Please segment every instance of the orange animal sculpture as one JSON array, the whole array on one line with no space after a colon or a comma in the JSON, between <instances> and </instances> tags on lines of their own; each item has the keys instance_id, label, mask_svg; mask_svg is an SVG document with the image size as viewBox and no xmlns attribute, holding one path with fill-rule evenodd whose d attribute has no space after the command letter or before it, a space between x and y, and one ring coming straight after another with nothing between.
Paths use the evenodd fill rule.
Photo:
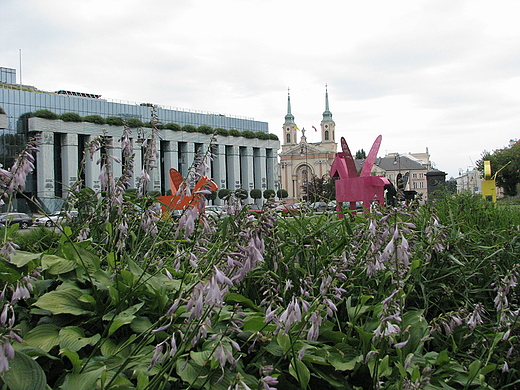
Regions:
<instances>
[{"instance_id":1,"label":"orange animal sculpture","mask_svg":"<svg viewBox=\"0 0 520 390\"><path fill-rule=\"evenodd\" d=\"M349 203L349 207L355 214L356 206L356 202L362 201L365 211L370 209L370 205L372 201L376 201L380 203L384 202L384 186L390 183L388 179L378 176L370 176L371 171L376 159L381 142L382 137L380 134L376 139L367 157L364 162L360 175L358 175L354 159L344 138L341 138L341 144L343 152L337 153L331 167L330 176L341 178L335 182L337 207L340 219L342 217L341 206L344 202Z\"/></svg>"},{"instance_id":2,"label":"orange animal sculpture","mask_svg":"<svg viewBox=\"0 0 520 390\"><path fill-rule=\"evenodd\" d=\"M197 207L201 212L202 203L201 201L204 194L200 191L205 190L216 191L218 187L209 177L205 176L201 177L191 191L181 191L181 186L187 185L182 176L176 169L171 168L169 172L171 195L157 197L161 204L162 211L163 213L174 210L181 210L188 208ZM191 195L186 195L187 193Z\"/></svg>"}]
</instances>

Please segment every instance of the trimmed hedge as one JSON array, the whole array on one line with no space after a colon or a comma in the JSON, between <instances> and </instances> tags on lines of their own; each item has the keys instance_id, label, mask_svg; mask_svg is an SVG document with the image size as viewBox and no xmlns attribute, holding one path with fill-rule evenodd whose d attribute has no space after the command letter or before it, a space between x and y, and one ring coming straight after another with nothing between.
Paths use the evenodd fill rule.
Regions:
<instances>
[{"instance_id":1,"label":"trimmed hedge","mask_svg":"<svg viewBox=\"0 0 520 390\"><path fill-rule=\"evenodd\" d=\"M130 118L126 121L128 126L128 127L133 128L144 127L144 125L142 121L140 119L136 118Z\"/></svg>"},{"instance_id":2,"label":"trimmed hedge","mask_svg":"<svg viewBox=\"0 0 520 390\"><path fill-rule=\"evenodd\" d=\"M106 118L106 122L108 125L117 126L124 126L124 120L120 117L115 117L111 116L113 117L108 117Z\"/></svg>"},{"instance_id":3,"label":"trimmed hedge","mask_svg":"<svg viewBox=\"0 0 520 390\"><path fill-rule=\"evenodd\" d=\"M89 115L84 117L83 116L83 121L100 125L102 125L106 124L106 122L104 118L99 115Z\"/></svg>"},{"instance_id":4,"label":"trimmed hedge","mask_svg":"<svg viewBox=\"0 0 520 390\"><path fill-rule=\"evenodd\" d=\"M51 111L46 109L41 109L43 110L38 110L33 113L33 116L45 119L54 120L59 119L58 115L55 113Z\"/></svg>"},{"instance_id":5,"label":"trimmed hedge","mask_svg":"<svg viewBox=\"0 0 520 390\"><path fill-rule=\"evenodd\" d=\"M84 120L83 119L79 114L72 112L69 112L59 115L59 119L60 119L66 122L81 122Z\"/></svg>"},{"instance_id":6,"label":"trimmed hedge","mask_svg":"<svg viewBox=\"0 0 520 390\"><path fill-rule=\"evenodd\" d=\"M215 133L222 136L245 137L243 138L252 139L256 138L262 140L280 140L276 134L260 132L256 132L249 130L240 131L236 129L229 130L222 128L213 128L207 125L197 127L190 125L181 126L176 123L169 123L165 124L158 124L157 128L162 129L166 129L174 131L184 131L192 133L196 132L208 135ZM50 110L42 109L29 114L30 116L39 117L50 120L59 119L69 122L79 122L83 121L102 125L107 124L113 126L124 126L125 122L124 118L112 116L105 119L99 115L90 115L83 117L76 113L71 112L58 115ZM147 127L151 127L151 122L143 123L139 118L131 118L125 121L130 128ZM0 113L5 113L0 106Z\"/></svg>"},{"instance_id":7,"label":"trimmed hedge","mask_svg":"<svg viewBox=\"0 0 520 390\"><path fill-rule=\"evenodd\" d=\"M3 108L1 106L0 109L0 114L6 114Z\"/></svg>"}]
</instances>

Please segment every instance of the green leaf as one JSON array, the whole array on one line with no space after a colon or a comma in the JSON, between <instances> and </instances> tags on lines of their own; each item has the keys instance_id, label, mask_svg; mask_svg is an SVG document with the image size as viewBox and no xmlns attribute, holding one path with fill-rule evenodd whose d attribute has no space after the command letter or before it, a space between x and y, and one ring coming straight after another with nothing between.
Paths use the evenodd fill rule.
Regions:
<instances>
[{"instance_id":1,"label":"green leaf","mask_svg":"<svg viewBox=\"0 0 520 390\"><path fill-rule=\"evenodd\" d=\"M62 245L62 248L61 248L65 258L71 260L75 261L86 272L91 275L95 273L99 269L101 261L100 258L93 253L83 248L80 243L75 243L67 242Z\"/></svg>"},{"instance_id":2,"label":"green leaf","mask_svg":"<svg viewBox=\"0 0 520 390\"><path fill-rule=\"evenodd\" d=\"M260 314L255 314L247 318L244 322L243 330L246 332L250 331L251 332L258 332L262 330L266 330L267 325L264 320L266 320L264 316Z\"/></svg>"},{"instance_id":3,"label":"green leaf","mask_svg":"<svg viewBox=\"0 0 520 390\"><path fill-rule=\"evenodd\" d=\"M283 350L285 354L286 353L290 350L291 346L291 341L289 335L284 335L284 334L280 332L277 336L277 341L280 346Z\"/></svg>"},{"instance_id":4,"label":"green leaf","mask_svg":"<svg viewBox=\"0 0 520 390\"><path fill-rule=\"evenodd\" d=\"M34 390L46 390L46 377L44 372L40 365L22 352L16 351L14 359L9 361L10 369L2 375L2 379L9 388L11 390L25 390L29 389Z\"/></svg>"},{"instance_id":5,"label":"green leaf","mask_svg":"<svg viewBox=\"0 0 520 390\"><path fill-rule=\"evenodd\" d=\"M310 380L310 372L306 365L301 361L297 359L292 359L289 369L290 374L296 379L298 380L302 388L306 389Z\"/></svg>"},{"instance_id":6,"label":"green leaf","mask_svg":"<svg viewBox=\"0 0 520 390\"><path fill-rule=\"evenodd\" d=\"M93 313L83 308L78 298L86 294L81 290L70 285L62 285L56 290L45 294L38 299L34 304L36 306L42 309L48 310L54 314L62 314L85 315Z\"/></svg>"},{"instance_id":7,"label":"green leaf","mask_svg":"<svg viewBox=\"0 0 520 390\"><path fill-rule=\"evenodd\" d=\"M21 267L25 265L34 260L37 260L41 255L40 253L36 254L28 252L22 251L17 251L16 254L11 256L10 259L10 263L13 264L17 265L17 267Z\"/></svg>"},{"instance_id":8,"label":"green leaf","mask_svg":"<svg viewBox=\"0 0 520 390\"><path fill-rule=\"evenodd\" d=\"M89 390L96 389L96 383L98 379L100 379L102 375L105 370L105 367L101 367L94 370L88 372L84 372L80 374L69 373L65 378L63 385L59 388L62 390Z\"/></svg>"},{"instance_id":9,"label":"green leaf","mask_svg":"<svg viewBox=\"0 0 520 390\"><path fill-rule=\"evenodd\" d=\"M190 358L198 365L202 367L203 366L210 362L212 354L212 350L207 350L205 351L197 352L191 351L190 354Z\"/></svg>"},{"instance_id":10,"label":"green leaf","mask_svg":"<svg viewBox=\"0 0 520 390\"><path fill-rule=\"evenodd\" d=\"M225 295L224 301L228 304L237 304L237 303L243 306L244 307L253 309L257 311L261 311L259 307L255 305L253 301L247 298L240 294L236 293L229 293Z\"/></svg>"},{"instance_id":11,"label":"green leaf","mask_svg":"<svg viewBox=\"0 0 520 390\"><path fill-rule=\"evenodd\" d=\"M84 347L88 345L94 345L100 340L101 336L97 334L91 337L85 337L84 333L82 329L76 326L70 326L64 328L60 330L59 335L59 340L60 348L65 349L69 349L73 351L78 351Z\"/></svg>"},{"instance_id":12,"label":"green leaf","mask_svg":"<svg viewBox=\"0 0 520 390\"><path fill-rule=\"evenodd\" d=\"M41 262L43 270L48 270L46 271L53 275L57 275L72 271L78 266L74 261L53 255L46 255L48 254L42 256Z\"/></svg>"},{"instance_id":13,"label":"green leaf","mask_svg":"<svg viewBox=\"0 0 520 390\"><path fill-rule=\"evenodd\" d=\"M70 361L73 367L73 371L74 373L78 373L81 369L82 359L80 359L78 353L67 348L65 348L60 350L60 354L66 356Z\"/></svg>"},{"instance_id":14,"label":"green leaf","mask_svg":"<svg viewBox=\"0 0 520 390\"><path fill-rule=\"evenodd\" d=\"M55 325L51 324L43 324L37 326L31 330L26 334L24 338L24 342L33 347L37 347L46 352L49 352L51 349L59 344L59 327Z\"/></svg>"},{"instance_id":15,"label":"green leaf","mask_svg":"<svg viewBox=\"0 0 520 390\"><path fill-rule=\"evenodd\" d=\"M6 282L10 283L14 283L21 279L21 274L17 269L15 265L7 263L2 260L1 262L0 260L0 279Z\"/></svg>"},{"instance_id":16,"label":"green leaf","mask_svg":"<svg viewBox=\"0 0 520 390\"><path fill-rule=\"evenodd\" d=\"M111 312L103 316L103 320L107 320L109 321L113 319L112 323L110 325L109 329L108 336L112 335L117 329L126 324L130 324L136 317L134 314L141 309L145 302L140 303L135 305L121 312L114 316L114 312Z\"/></svg>"}]
</instances>

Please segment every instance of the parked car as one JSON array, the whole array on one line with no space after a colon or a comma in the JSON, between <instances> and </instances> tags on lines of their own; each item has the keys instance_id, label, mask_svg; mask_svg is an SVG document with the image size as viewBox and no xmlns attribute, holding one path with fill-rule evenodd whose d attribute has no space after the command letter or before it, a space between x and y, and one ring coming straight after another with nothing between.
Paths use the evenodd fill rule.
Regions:
<instances>
[{"instance_id":1,"label":"parked car","mask_svg":"<svg viewBox=\"0 0 520 390\"><path fill-rule=\"evenodd\" d=\"M33 225L33 219L29 216L24 213L13 212L15 213L4 213L0 214L0 223L6 225L10 225L18 223L21 229L25 229Z\"/></svg>"},{"instance_id":2,"label":"parked car","mask_svg":"<svg viewBox=\"0 0 520 390\"><path fill-rule=\"evenodd\" d=\"M67 215L63 212L57 212L49 215L37 218L34 220L34 224L38 226L43 226L50 227L58 225L67 220ZM77 215L77 211L71 211L70 214L73 217Z\"/></svg>"},{"instance_id":3,"label":"parked car","mask_svg":"<svg viewBox=\"0 0 520 390\"><path fill-rule=\"evenodd\" d=\"M246 207L248 212L259 214L263 212L262 207L256 204L248 204L243 207Z\"/></svg>"},{"instance_id":4,"label":"parked car","mask_svg":"<svg viewBox=\"0 0 520 390\"><path fill-rule=\"evenodd\" d=\"M205 207L205 211L208 216L218 218L222 217L224 213L223 207L219 205L208 205L206 206Z\"/></svg>"},{"instance_id":5,"label":"parked car","mask_svg":"<svg viewBox=\"0 0 520 390\"><path fill-rule=\"evenodd\" d=\"M293 205L282 205L284 204L277 206L275 209L275 211L285 215L287 215L292 214L290 215L298 214L302 211L301 210Z\"/></svg>"}]
</instances>

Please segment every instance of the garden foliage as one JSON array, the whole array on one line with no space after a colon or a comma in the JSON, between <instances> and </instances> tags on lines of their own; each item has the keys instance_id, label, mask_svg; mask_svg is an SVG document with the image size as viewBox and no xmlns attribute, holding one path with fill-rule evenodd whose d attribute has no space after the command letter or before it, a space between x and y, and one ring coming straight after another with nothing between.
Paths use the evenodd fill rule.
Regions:
<instances>
[{"instance_id":1,"label":"garden foliage","mask_svg":"<svg viewBox=\"0 0 520 390\"><path fill-rule=\"evenodd\" d=\"M155 131L144 143L146 164L140 176L138 191L124 191L134 163L126 129L121 144L125 162L120 179L113 178L109 142L102 136L89 144L87 157L100 152L102 194L77 184L67 202L80 214L63 227L57 244L21 249L12 241L16 226L3 230L1 255L2 309L0 317L0 380L10 389L114 389L492 389L515 388L520 382L518 346L519 318L517 278L520 249L520 214L513 210L496 209L474 197L450 197L425 206L378 209L368 214L339 219L335 214L293 215L285 218L275 213L273 200L267 202L262 213L253 215L242 208L240 198L228 197L225 217L216 220L189 208L177 221L160 216L154 199L147 194L149 173L157 164ZM4 201L21 188L22 172L29 172L33 144L9 171L0 171ZM197 158L187 178L188 184L207 172L212 149Z\"/></svg>"}]
</instances>

